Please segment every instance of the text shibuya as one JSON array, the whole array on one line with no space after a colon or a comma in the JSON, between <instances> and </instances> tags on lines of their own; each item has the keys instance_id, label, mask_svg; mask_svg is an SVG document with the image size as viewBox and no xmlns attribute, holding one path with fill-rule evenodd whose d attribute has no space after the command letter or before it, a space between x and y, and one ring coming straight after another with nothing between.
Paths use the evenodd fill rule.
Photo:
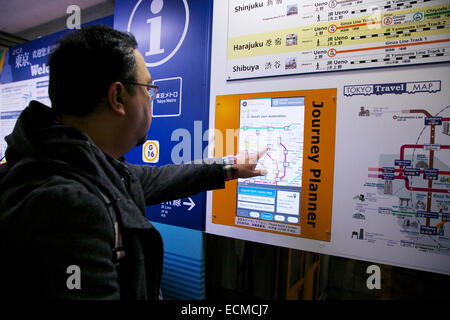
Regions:
<instances>
[{"instance_id":1,"label":"text shibuya","mask_svg":"<svg viewBox=\"0 0 450 320\"><path fill-rule=\"evenodd\" d=\"M249 71L252 72L258 70L259 70L259 65L252 65L250 66L243 65L239 66L233 66L233 72Z\"/></svg>"}]
</instances>

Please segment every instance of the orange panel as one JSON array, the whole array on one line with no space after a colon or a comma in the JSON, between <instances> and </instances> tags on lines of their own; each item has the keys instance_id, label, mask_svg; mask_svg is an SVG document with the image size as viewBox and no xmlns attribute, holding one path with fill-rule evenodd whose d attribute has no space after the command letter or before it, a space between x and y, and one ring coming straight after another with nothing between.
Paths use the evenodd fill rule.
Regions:
<instances>
[{"instance_id":1,"label":"orange panel","mask_svg":"<svg viewBox=\"0 0 450 320\"><path fill-rule=\"evenodd\" d=\"M240 104L240 99L298 97L305 97L304 146L300 211L300 234L287 233L239 225L235 225L237 197L237 180L227 182L225 189L213 191L212 206L212 223L220 224L242 228L247 228L264 232L276 233L325 241L330 241L333 191L334 163L335 135L336 109L336 89L319 89L313 90L256 93L216 96L216 105L215 122L216 128L215 137L215 156L220 156L237 153ZM284 224L279 221L275 224Z\"/></svg>"}]
</instances>

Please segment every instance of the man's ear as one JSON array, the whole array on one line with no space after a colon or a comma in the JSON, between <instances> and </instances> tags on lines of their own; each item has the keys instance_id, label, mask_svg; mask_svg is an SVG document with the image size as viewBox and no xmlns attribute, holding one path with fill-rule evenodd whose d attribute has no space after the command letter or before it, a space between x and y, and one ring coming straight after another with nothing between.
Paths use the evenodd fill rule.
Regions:
<instances>
[{"instance_id":1,"label":"man's ear","mask_svg":"<svg viewBox=\"0 0 450 320\"><path fill-rule=\"evenodd\" d=\"M126 113L125 105L126 97L126 90L124 86L121 82L116 81L111 84L108 90L108 95L107 97L110 108L116 113L121 116L124 116Z\"/></svg>"}]
</instances>

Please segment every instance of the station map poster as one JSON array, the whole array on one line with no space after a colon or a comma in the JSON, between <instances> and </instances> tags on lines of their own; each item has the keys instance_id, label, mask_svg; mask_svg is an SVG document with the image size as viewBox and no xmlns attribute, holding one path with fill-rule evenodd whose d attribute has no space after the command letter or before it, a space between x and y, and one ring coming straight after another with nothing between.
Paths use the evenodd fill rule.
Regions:
<instances>
[{"instance_id":1,"label":"station map poster","mask_svg":"<svg viewBox=\"0 0 450 320\"><path fill-rule=\"evenodd\" d=\"M212 223L256 230L266 232L326 241L331 241L331 217L333 194L334 154L336 110L336 89L312 90L258 93L216 96L216 126L215 149L216 153L229 148L235 136L239 137L233 152L255 152L267 146L269 149L258 162L258 166L264 167L268 172L266 176L257 177L227 182L226 189L213 191Z\"/></svg>"},{"instance_id":2,"label":"station map poster","mask_svg":"<svg viewBox=\"0 0 450 320\"><path fill-rule=\"evenodd\" d=\"M450 3L446 0L341 0L318 1L278 0L229 0L228 15L227 80L283 75L408 65L450 61Z\"/></svg>"},{"instance_id":3,"label":"station map poster","mask_svg":"<svg viewBox=\"0 0 450 320\"><path fill-rule=\"evenodd\" d=\"M450 274L450 152L450 115L449 76L436 73L425 77L416 75L403 82L385 81L355 84L348 81L341 90L343 107L342 116L352 126L341 126L336 144L335 197L341 200L335 208L340 218L335 220L334 230L339 230L334 239L342 251L351 247L354 256L365 257L369 252L372 259L378 259L384 263L388 261L400 261L404 264L439 272Z\"/></svg>"},{"instance_id":4,"label":"station map poster","mask_svg":"<svg viewBox=\"0 0 450 320\"><path fill-rule=\"evenodd\" d=\"M152 123L148 135L148 140L143 146L135 148L124 157L131 163L161 166L166 164L190 162L204 158L207 141L202 135L208 130L210 57L210 44L212 16L212 1L166 0L121 0L115 2L114 29L130 32L136 37L139 49L144 58L155 85L160 87L159 92L152 105ZM204 230L205 192L191 197L171 201L147 207L145 216L152 221L198 230Z\"/></svg>"},{"instance_id":5,"label":"station map poster","mask_svg":"<svg viewBox=\"0 0 450 320\"><path fill-rule=\"evenodd\" d=\"M300 250L450 275L450 229L448 220L450 212L450 157L448 153L450 142L450 63L447 59L439 63L435 58L447 57L447 50L433 51L439 48L419 49L419 45L389 48L385 53L405 53L404 57L397 55L391 68L356 69L339 72L293 74L281 77L266 77L241 81L226 81L230 75L229 30L237 27L229 18L219 14L231 10L230 5L237 6L252 5L251 11L246 9L239 14L250 14L271 5L273 17L287 13L276 13L277 6L286 8L295 4L287 1L255 1L264 7L256 8L255 3L217 0L214 4L214 12L210 122L221 124L220 117L228 117L231 128L239 128L240 121L239 112L245 101L250 102L257 98L277 98L276 92L295 92L291 97L305 97L304 134L291 142L303 140L303 174L307 165L308 120L306 91L336 90L336 106L331 223L331 237L329 241L320 239L318 234L306 237L305 216L301 214L305 201L300 201L300 236L289 231L294 231L294 218L285 231L276 228L264 229L267 225L286 223L288 217L294 217L283 202L282 214L268 206L279 199L260 199L272 194L244 189L238 194L238 181L231 195L235 200L224 214L216 203L220 190L209 193L206 231L213 234ZM414 9L424 12L424 22L416 26L426 32L447 30L448 1L384 1L385 10L398 8L394 19L408 19L407 10ZM327 12L325 23L341 26L335 10L348 10L348 14L369 10L371 4L381 5L380 1L325 1L317 3L316 20L325 18L321 12ZM241 21L239 28L247 35L262 33L266 31L248 16L248 21ZM289 151L285 162L282 155L284 148L280 145L275 154L279 168L289 161ZM312 4L316 13L316 2L298 1L298 11L292 8L290 16L301 18L300 5ZM402 62L412 49L420 51L415 59L417 64ZM237 219L255 219L255 227L236 224ZM366 53L372 60L376 59L377 50L361 50L358 54ZM247 139L249 148L255 141L256 131ZM329 57L313 58L319 65ZM282 19L278 19L277 31L283 29ZM389 41L401 41L401 32ZM301 194L307 185L302 176ZM278 175L282 182L285 178L284 169ZM262 205L247 205L257 199ZM230 113L222 111L224 105L229 107ZM231 103L225 97L238 97ZM439 28L430 24L442 22ZM336 5L332 16L330 6ZM291 116L292 121L297 121L298 116ZM386 33L400 30L386 29ZM220 134L216 131L214 143ZM438 33L432 41L439 40ZM444 45L446 41L432 44ZM238 150L239 137L235 142ZM295 42L290 35L288 41ZM274 173L268 179L278 176ZM242 73L242 78L250 77Z\"/></svg>"},{"instance_id":6,"label":"station map poster","mask_svg":"<svg viewBox=\"0 0 450 320\"><path fill-rule=\"evenodd\" d=\"M326 89L227 95L216 96L216 131L215 146L216 152L226 147L218 137L223 136L228 141L234 132L238 132L236 149L252 151L273 143L258 165L268 169L268 176L227 182L226 190L213 190L209 232L304 250L441 273L450 275L450 155L450 97L448 72L448 68L422 74L410 70L396 76L395 83L378 76L376 81L365 82L363 77L356 76L352 79L341 78L337 90L337 106L335 110L326 108L318 129L314 111L317 100L313 104L308 96L314 95L331 102L336 93L335 89ZM304 103L294 101L298 112L304 112L303 131L296 127L301 116L282 111L264 112L267 118L261 121L259 111L267 107L266 100L270 100L272 106L281 97L305 97ZM292 199L296 186L300 186L301 199L299 204ZM302 150L302 161L295 160L298 149ZM320 141L309 133L316 133L320 128ZM289 116L283 119L269 117L281 114ZM295 173L300 167L302 173L300 181ZM300 216L295 215L296 204L300 206ZM306 242L297 238L306 238L320 241ZM266 186L276 183L281 187L271 188ZM317 152L318 164L313 160ZM283 237L269 236L277 233ZM336 128L334 133L334 116Z\"/></svg>"}]
</instances>

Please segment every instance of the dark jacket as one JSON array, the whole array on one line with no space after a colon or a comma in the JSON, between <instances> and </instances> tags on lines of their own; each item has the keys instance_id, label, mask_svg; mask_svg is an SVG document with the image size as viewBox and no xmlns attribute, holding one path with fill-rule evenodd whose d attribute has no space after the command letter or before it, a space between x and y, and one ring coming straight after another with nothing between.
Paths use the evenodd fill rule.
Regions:
<instances>
[{"instance_id":1,"label":"dark jacket","mask_svg":"<svg viewBox=\"0 0 450 320\"><path fill-rule=\"evenodd\" d=\"M0 167L0 295L4 297L66 299L157 299L163 263L163 246L160 234L145 217L145 206L189 196L202 191L224 187L224 176L222 164L201 164L169 165L161 167L134 165L120 162L104 154L87 135L76 129L57 122L53 110L33 100L21 114L11 135L5 137L8 144L6 155L7 164ZM118 218L126 256L116 264L114 251L115 235L112 219L106 201L98 194L103 194L112 203ZM79 266L81 278L80 289L69 289L67 284L74 272L71 265ZM28 163L22 159L32 159Z\"/></svg>"}]
</instances>

